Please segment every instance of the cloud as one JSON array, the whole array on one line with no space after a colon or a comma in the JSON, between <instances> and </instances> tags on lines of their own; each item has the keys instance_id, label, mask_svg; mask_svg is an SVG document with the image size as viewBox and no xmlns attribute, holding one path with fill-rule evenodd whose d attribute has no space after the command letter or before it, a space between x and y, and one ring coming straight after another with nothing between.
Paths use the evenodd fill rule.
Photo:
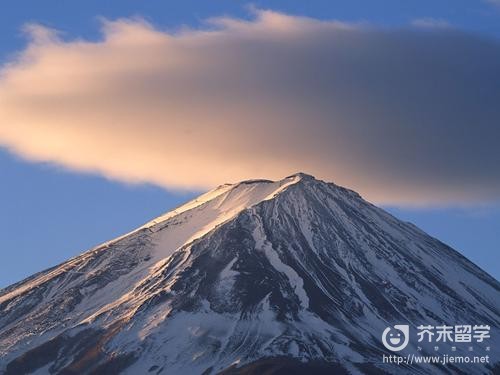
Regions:
<instances>
[{"instance_id":1,"label":"cloud","mask_svg":"<svg viewBox=\"0 0 500 375\"><path fill-rule=\"evenodd\" d=\"M50 162L75 170L94 173L127 182L147 182L170 188L206 188L225 182L258 177L279 178L300 170L354 189L375 202L416 204L482 201L500 198L500 47L498 41L449 30L386 30L364 25L330 22L258 10L252 20L220 18L210 20L205 28L163 31L138 18L103 22L101 41L62 40L57 32L31 25L31 39L26 48L0 70L0 144L28 160Z\"/></svg>"},{"instance_id":2,"label":"cloud","mask_svg":"<svg viewBox=\"0 0 500 375\"><path fill-rule=\"evenodd\" d=\"M500 6L500 0L484 0L484 2L495 6Z\"/></svg>"},{"instance_id":3,"label":"cloud","mask_svg":"<svg viewBox=\"0 0 500 375\"><path fill-rule=\"evenodd\" d=\"M451 26L449 22L443 19L439 18L423 17L425 18L419 18L412 20L411 25L415 27L422 28L434 29L439 28L443 29L446 28L450 28Z\"/></svg>"}]
</instances>

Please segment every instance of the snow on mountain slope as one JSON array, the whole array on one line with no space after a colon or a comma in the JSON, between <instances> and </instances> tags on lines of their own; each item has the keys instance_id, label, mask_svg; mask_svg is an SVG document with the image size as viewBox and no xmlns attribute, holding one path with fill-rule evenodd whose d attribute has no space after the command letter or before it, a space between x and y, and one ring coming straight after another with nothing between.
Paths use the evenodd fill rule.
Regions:
<instances>
[{"instance_id":1,"label":"snow on mountain slope","mask_svg":"<svg viewBox=\"0 0 500 375\"><path fill-rule=\"evenodd\" d=\"M381 345L380 336L385 327L402 322L415 326L422 324L489 324L492 328L490 340L474 346L481 353L487 344L496 350L500 347L500 286L498 282L452 249L410 224L402 222L364 200L355 192L298 173L280 181L255 180L223 185L119 238L104 244L60 265L0 291L0 370L8 374L38 373L61 373L196 374L234 371L265 358L285 358L335 367L336 371L404 373L410 369L381 364L381 354L391 354ZM446 369L428 365L411 369L412 373L437 373L458 370L452 366ZM467 373L488 373L492 367L473 365L464 367ZM405 351L416 351L417 341L412 341ZM457 346L457 353L465 354L466 346ZM491 352L492 361L499 361L497 352ZM423 345L426 352L432 347Z\"/></svg>"},{"instance_id":2,"label":"snow on mountain slope","mask_svg":"<svg viewBox=\"0 0 500 375\"><path fill-rule=\"evenodd\" d=\"M175 209L149 222L132 232L111 241L105 243L75 259L66 263L64 268L59 268L17 288L11 292L0 295L0 303L12 297L49 280L65 272L79 273L78 269L73 269L74 265L79 264L85 259L119 241L146 229L152 232L160 232L160 236L156 239L158 243L153 254L158 258L164 259L181 246L203 235L225 221L229 219L244 209L269 198L278 193L289 185L298 181L300 177L292 176L283 181L275 182L262 180L254 181L246 181L239 184L228 184L222 185ZM162 230L168 227L168 231Z\"/></svg>"}]
</instances>

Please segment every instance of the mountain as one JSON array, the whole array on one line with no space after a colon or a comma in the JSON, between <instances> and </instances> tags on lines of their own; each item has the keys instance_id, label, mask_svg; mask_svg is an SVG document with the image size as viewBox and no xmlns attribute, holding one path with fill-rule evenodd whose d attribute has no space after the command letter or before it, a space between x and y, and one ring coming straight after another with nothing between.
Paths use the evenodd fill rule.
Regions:
<instances>
[{"instance_id":1,"label":"mountain","mask_svg":"<svg viewBox=\"0 0 500 375\"><path fill-rule=\"evenodd\" d=\"M500 283L455 251L411 224L403 222L364 200L355 192L301 173L279 181L255 180L223 185L119 238L103 244L68 261L0 291L0 372L6 374L243 374L442 373L493 373L499 370L500 331ZM442 343L436 353L433 343L418 342L415 335L418 325L444 325L490 325L490 337L472 344L455 343L454 355L490 355L490 364L402 365L383 363L382 355L442 354L451 350L451 343ZM383 330L396 324L409 324L411 339L406 348L396 354L385 348L380 340Z\"/></svg>"}]
</instances>

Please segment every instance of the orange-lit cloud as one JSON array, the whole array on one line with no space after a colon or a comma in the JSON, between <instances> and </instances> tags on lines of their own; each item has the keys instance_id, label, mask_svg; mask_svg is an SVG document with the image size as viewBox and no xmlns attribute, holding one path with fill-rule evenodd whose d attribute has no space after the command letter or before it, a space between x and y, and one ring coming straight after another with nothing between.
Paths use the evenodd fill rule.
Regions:
<instances>
[{"instance_id":1,"label":"orange-lit cloud","mask_svg":"<svg viewBox=\"0 0 500 375\"><path fill-rule=\"evenodd\" d=\"M148 182L171 188L206 188L225 182L258 177L277 178L301 170L352 188L375 202L413 204L496 199L500 197L500 129L500 49L498 41L462 34L455 30L391 30L290 16L269 11L257 11L253 20L222 18L210 20L205 28L170 32L157 29L143 20L131 19L104 22L102 41L62 40L57 33L35 24L27 27L31 39L27 47L0 70L0 145L29 160L53 162L74 170L89 172L128 182Z\"/></svg>"}]
</instances>

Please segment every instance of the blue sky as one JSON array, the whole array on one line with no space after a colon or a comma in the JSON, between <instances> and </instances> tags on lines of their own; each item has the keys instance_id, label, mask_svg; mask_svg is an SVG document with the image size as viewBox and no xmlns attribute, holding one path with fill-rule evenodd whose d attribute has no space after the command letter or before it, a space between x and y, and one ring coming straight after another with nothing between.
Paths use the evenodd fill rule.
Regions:
<instances>
[{"instance_id":1,"label":"blue sky","mask_svg":"<svg viewBox=\"0 0 500 375\"><path fill-rule=\"evenodd\" d=\"M93 246L127 231L196 195L200 188L163 188L150 184L132 184L119 182L90 173L80 173L48 163L30 162L21 159L0 147L0 247L2 254L0 265L0 287L13 283L35 272L56 264ZM99 30L100 18L112 19L140 16L160 29L201 28L207 18L221 16L249 19L248 2L228 1L170 1L87 1L83 2L47 1L17 1L4 4L0 17L0 61L2 65L27 45L26 36L21 31L26 23L36 23L62 31L62 39L98 40L102 37ZM487 1L372 1L253 1L253 6L299 16L306 16L318 19L368 23L391 29L408 28L412 23L425 22L448 26L487 39L497 40L500 36L500 6ZM497 254L500 247L500 204L489 198L485 202L464 204L446 203L445 207L435 202L421 207L387 204L383 206L399 218L413 222L429 233L452 246L498 279L500 275L500 259Z\"/></svg>"}]
</instances>

